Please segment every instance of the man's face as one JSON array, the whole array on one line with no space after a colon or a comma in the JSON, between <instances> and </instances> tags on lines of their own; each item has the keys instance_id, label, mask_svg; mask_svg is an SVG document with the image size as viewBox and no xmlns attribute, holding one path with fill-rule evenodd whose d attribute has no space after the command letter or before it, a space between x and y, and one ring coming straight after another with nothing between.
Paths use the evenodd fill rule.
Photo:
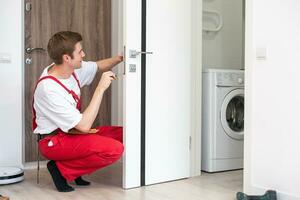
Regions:
<instances>
[{"instance_id":1,"label":"man's face","mask_svg":"<svg viewBox=\"0 0 300 200\"><path fill-rule=\"evenodd\" d=\"M80 42L77 42L75 46L75 50L73 52L73 60L71 57L70 61L70 65L76 69L81 68L81 63L83 59L85 56L85 54L82 48L82 46Z\"/></svg>"}]
</instances>

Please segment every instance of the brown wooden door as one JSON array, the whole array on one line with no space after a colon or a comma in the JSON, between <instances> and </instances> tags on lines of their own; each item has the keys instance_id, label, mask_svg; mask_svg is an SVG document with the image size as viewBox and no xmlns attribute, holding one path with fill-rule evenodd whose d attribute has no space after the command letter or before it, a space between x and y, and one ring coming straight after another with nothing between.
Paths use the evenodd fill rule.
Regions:
<instances>
[{"instance_id":1,"label":"brown wooden door","mask_svg":"<svg viewBox=\"0 0 300 200\"><path fill-rule=\"evenodd\" d=\"M25 48L31 48L40 47L46 49L49 38L56 32L68 30L81 33L83 37L83 47L86 54L85 60L90 60L95 61L99 59L110 57L111 51L111 0L25 0L26 4L25 19ZM25 59L31 59L32 64L25 64L25 162L36 161L37 144L36 137L32 132L31 125L32 121L32 99L35 85L44 67L48 66L51 62L46 52L42 51L34 51L29 54L25 52ZM107 90L104 96L97 119L95 121L95 125L110 125L111 121L111 91ZM84 110L90 100L101 75L102 74L98 74L91 86L82 89L82 101ZM31 5L31 9L27 9L30 7L29 2Z\"/></svg>"}]
</instances>

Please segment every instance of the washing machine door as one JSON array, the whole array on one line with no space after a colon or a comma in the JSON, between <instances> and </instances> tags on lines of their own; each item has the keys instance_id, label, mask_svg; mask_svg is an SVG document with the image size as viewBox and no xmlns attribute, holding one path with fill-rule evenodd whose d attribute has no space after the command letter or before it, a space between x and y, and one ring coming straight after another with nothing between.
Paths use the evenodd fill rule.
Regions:
<instances>
[{"instance_id":1,"label":"washing machine door","mask_svg":"<svg viewBox=\"0 0 300 200\"><path fill-rule=\"evenodd\" d=\"M243 140L244 136L244 89L234 89L229 92L225 97L222 103L221 110L221 123L224 130L227 135L232 138L238 140Z\"/></svg>"}]
</instances>

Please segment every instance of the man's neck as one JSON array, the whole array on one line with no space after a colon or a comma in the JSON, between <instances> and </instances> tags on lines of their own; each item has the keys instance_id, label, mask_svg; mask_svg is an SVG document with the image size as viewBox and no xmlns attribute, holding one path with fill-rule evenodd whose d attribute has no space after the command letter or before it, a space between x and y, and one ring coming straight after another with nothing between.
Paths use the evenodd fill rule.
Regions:
<instances>
[{"instance_id":1,"label":"man's neck","mask_svg":"<svg viewBox=\"0 0 300 200\"><path fill-rule=\"evenodd\" d=\"M67 65L62 64L58 65L55 64L48 69L48 74L54 76L54 77L62 79L66 79L70 78L70 77L74 71L75 70L71 67Z\"/></svg>"}]
</instances>

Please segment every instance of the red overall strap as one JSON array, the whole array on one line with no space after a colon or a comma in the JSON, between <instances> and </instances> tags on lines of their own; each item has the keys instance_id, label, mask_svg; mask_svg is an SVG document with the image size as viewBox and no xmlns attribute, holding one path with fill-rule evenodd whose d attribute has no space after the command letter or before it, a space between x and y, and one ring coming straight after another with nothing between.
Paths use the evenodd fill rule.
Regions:
<instances>
[{"instance_id":1,"label":"red overall strap","mask_svg":"<svg viewBox=\"0 0 300 200\"><path fill-rule=\"evenodd\" d=\"M80 83L77 77L74 72L72 74L78 85L79 89L81 88Z\"/></svg>"},{"instance_id":2,"label":"red overall strap","mask_svg":"<svg viewBox=\"0 0 300 200\"><path fill-rule=\"evenodd\" d=\"M80 112L81 106L81 104L80 99L73 90L70 90L62 83L56 78L53 76L45 76L41 78L40 78L37 83L35 87L36 90L38 84L43 80L47 79L51 79L58 83L60 85L70 94L71 94L77 104L76 107ZM32 124L32 128L34 131L37 126L36 119L36 112L33 105L34 105L34 99L33 99L32 103L33 115ZM79 81L76 76L74 72L72 74L78 85L78 86L80 90L80 85Z\"/></svg>"}]
</instances>

